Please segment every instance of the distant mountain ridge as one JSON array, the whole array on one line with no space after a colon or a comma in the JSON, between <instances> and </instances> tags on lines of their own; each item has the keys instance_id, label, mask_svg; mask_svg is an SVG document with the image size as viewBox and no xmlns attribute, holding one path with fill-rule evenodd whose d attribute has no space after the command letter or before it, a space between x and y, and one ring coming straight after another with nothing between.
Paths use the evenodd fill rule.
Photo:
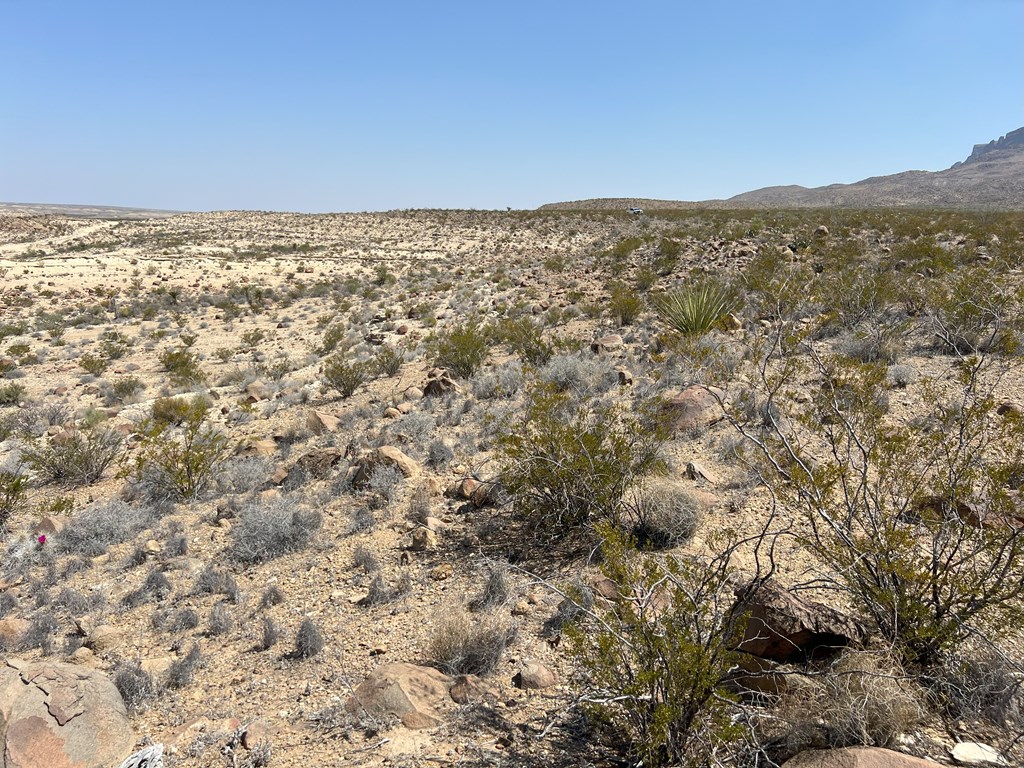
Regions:
<instances>
[{"instance_id":1,"label":"distant mountain ridge","mask_svg":"<svg viewBox=\"0 0 1024 768\"><path fill-rule=\"evenodd\" d=\"M890 175L873 177L850 184L835 184L813 188L792 185L767 187L740 194L725 200L713 200L698 202L613 198L543 205L541 209L595 208L606 209L634 206L652 208L807 208L830 207L854 208L892 207L975 209L982 210L1024 210L1024 128L1019 128L989 143L976 145L968 157L947 169L935 172L914 170Z\"/></svg>"}]
</instances>

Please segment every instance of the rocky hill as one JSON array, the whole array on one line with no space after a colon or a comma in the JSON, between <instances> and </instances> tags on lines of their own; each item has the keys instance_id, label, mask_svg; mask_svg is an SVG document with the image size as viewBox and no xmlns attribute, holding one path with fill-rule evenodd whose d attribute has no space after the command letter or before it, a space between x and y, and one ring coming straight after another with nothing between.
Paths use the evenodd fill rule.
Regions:
<instances>
[{"instance_id":1,"label":"rocky hill","mask_svg":"<svg viewBox=\"0 0 1024 768\"><path fill-rule=\"evenodd\" d=\"M631 206L653 209L707 207L712 208L864 208L903 207L984 210L1024 210L1024 127L986 144L976 145L968 158L938 172L914 170L885 176L872 177L850 184L835 184L813 188L791 185L766 187L737 195L728 199L697 202L632 199L600 199L548 205L541 208L568 209L615 209Z\"/></svg>"}]
</instances>

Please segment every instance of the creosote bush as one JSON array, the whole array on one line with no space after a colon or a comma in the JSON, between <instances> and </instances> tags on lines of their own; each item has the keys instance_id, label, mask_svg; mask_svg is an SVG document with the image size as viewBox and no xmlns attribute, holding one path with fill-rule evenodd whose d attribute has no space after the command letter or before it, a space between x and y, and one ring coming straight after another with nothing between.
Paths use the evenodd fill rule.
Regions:
<instances>
[{"instance_id":1,"label":"creosote bush","mask_svg":"<svg viewBox=\"0 0 1024 768\"><path fill-rule=\"evenodd\" d=\"M350 398L361 385L371 378L370 364L359 361L350 361L338 355L328 359L324 364L323 375L325 383L332 389L337 391L342 398Z\"/></svg>"},{"instance_id":2,"label":"creosote bush","mask_svg":"<svg viewBox=\"0 0 1024 768\"><path fill-rule=\"evenodd\" d=\"M571 537L590 530L596 522L620 519L626 491L644 477L665 468L659 452L666 434L648 410L643 407L632 413L593 402L576 403L568 394L539 386L532 393L523 415L510 420L495 440L495 450L500 463L501 483L511 497L514 511L534 535L549 541Z\"/></svg>"},{"instance_id":3,"label":"creosote bush","mask_svg":"<svg viewBox=\"0 0 1024 768\"><path fill-rule=\"evenodd\" d=\"M76 487L91 484L100 478L105 470L120 456L124 440L121 434L112 429L99 426L92 426L64 433L45 444L30 446L23 454L24 461L43 483L54 483L66 487Z\"/></svg>"},{"instance_id":4,"label":"creosote bush","mask_svg":"<svg viewBox=\"0 0 1024 768\"><path fill-rule=\"evenodd\" d=\"M9 519L16 512L27 502L28 479L19 471L0 470L0 534L6 533Z\"/></svg>"},{"instance_id":5,"label":"creosote bush","mask_svg":"<svg viewBox=\"0 0 1024 768\"><path fill-rule=\"evenodd\" d=\"M471 378L487 360L490 352L489 332L477 320L471 320L462 324L454 325L439 333L431 339L431 343L435 365L448 370L458 378Z\"/></svg>"}]
</instances>

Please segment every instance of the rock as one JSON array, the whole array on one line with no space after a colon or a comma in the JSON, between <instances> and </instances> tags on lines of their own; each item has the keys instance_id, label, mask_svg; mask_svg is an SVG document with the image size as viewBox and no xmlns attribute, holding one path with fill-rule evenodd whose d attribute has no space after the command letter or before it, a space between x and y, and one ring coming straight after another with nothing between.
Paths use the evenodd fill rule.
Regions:
<instances>
[{"instance_id":1,"label":"rock","mask_svg":"<svg viewBox=\"0 0 1024 768\"><path fill-rule=\"evenodd\" d=\"M269 399L270 395L270 391L267 385L260 380L256 380L247 385L245 388L246 399L251 403Z\"/></svg>"},{"instance_id":2,"label":"rock","mask_svg":"<svg viewBox=\"0 0 1024 768\"><path fill-rule=\"evenodd\" d=\"M453 574L453 566L449 563L441 563L430 571L430 576L432 580L441 581L451 578Z\"/></svg>"},{"instance_id":3,"label":"rock","mask_svg":"<svg viewBox=\"0 0 1024 768\"><path fill-rule=\"evenodd\" d=\"M736 608L740 614L746 613L748 617L743 630L743 637L736 645L736 649L762 658L784 663L827 658L845 647L863 641L865 630L851 618L821 603L804 601L782 587L769 582L760 586L748 585L737 590Z\"/></svg>"},{"instance_id":4,"label":"rock","mask_svg":"<svg viewBox=\"0 0 1024 768\"><path fill-rule=\"evenodd\" d=\"M952 760L959 765L974 766L1008 766L1009 764L1000 754L997 750L987 744L975 742L959 742L951 751Z\"/></svg>"},{"instance_id":5,"label":"rock","mask_svg":"<svg viewBox=\"0 0 1024 768\"><path fill-rule=\"evenodd\" d=\"M414 402L421 400L424 396L424 392L420 389L416 387L411 387L405 391L404 396L405 400Z\"/></svg>"},{"instance_id":6,"label":"rock","mask_svg":"<svg viewBox=\"0 0 1024 768\"><path fill-rule=\"evenodd\" d=\"M408 324L403 323L398 325L395 329L395 333L399 335L405 335L409 333L410 328Z\"/></svg>"},{"instance_id":7,"label":"rock","mask_svg":"<svg viewBox=\"0 0 1024 768\"><path fill-rule=\"evenodd\" d=\"M171 667L176 660L174 656L167 656L153 657L142 659L140 665L143 671L151 676L156 681L161 684L165 682Z\"/></svg>"},{"instance_id":8,"label":"rock","mask_svg":"<svg viewBox=\"0 0 1024 768\"><path fill-rule=\"evenodd\" d=\"M109 625L99 625L88 636L85 644L95 652L100 653L115 649L121 644L122 638L122 631L116 627Z\"/></svg>"},{"instance_id":9,"label":"rock","mask_svg":"<svg viewBox=\"0 0 1024 768\"><path fill-rule=\"evenodd\" d=\"M296 460L289 471L289 474L299 470L316 479L327 479L331 474L334 468L342 460L342 453L339 449L326 448L311 450Z\"/></svg>"},{"instance_id":10,"label":"rock","mask_svg":"<svg viewBox=\"0 0 1024 768\"><path fill-rule=\"evenodd\" d=\"M492 687L475 675L459 675L450 689L450 695L453 701L459 704L466 704L480 702L495 703L498 698L498 692Z\"/></svg>"},{"instance_id":11,"label":"rock","mask_svg":"<svg viewBox=\"0 0 1024 768\"><path fill-rule=\"evenodd\" d=\"M520 671L513 677L513 684L518 688L534 690L544 689L558 684L558 677L556 673L544 664L535 661L525 660L522 665Z\"/></svg>"},{"instance_id":12,"label":"rock","mask_svg":"<svg viewBox=\"0 0 1024 768\"><path fill-rule=\"evenodd\" d=\"M624 343L620 334L610 334L594 340L591 345L591 350L596 354L611 352L620 349Z\"/></svg>"},{"instance_id":13,"label":"rock","mask_svg":"<svg viewBox=\"0 0 1024 768\"><path fill-rule=\"evenodd\" d=\"M725 392L717 388L694 385L665 399L662 405L662 414L668 420L673 432L679 432L705 428L722 420L725 416L720 402L725 396Z\"/></svg>"},{"instance_id":14,"label":"rock","mask_svg":"<svg viewBox=\"0 0 1024 768\"><path fill-rule=\"evenodd\" d=\"M721 322L725 330L730 331L737 331L743 329L743 322L735 313L727 313Z\"/></svg>"},{"instance_id":15,"label":"rock","mask_svg":"<svg viewBox=\"0 0 1024 768\"><path fill-rule=\"evenodd\" d=\"M396 419L401 417L402 413L396 408L392 407L388 407L383 414L384 418L391 419Z\"/></svg>"},{"instance_id":16,"label":"rock","mask_svg":"<svg viewBox=\"0 0 1024 768\"><path fill-rule=\"evenodd\" d=\"M828 228L824 225L819 225L814 232L814 237L819 238L825 238L829 237L830 233Z\"/></svg>"},{"instance_id":17,"label":"rock","mask_svg":"<svg viewBox=\"0 0 1024 768\"><path fill-rule=\"evenodd\" d=\"M382 665L372 672L355 690L345 706L348 711L357 713L362 709L371 715L396 715L407 728L424 728L436 726L442 722L442 710L453 702L449 693L455 681L437 670L405 663L397 662Z\"/></svg>"},{"instance_id":18,"label":"rock","mask_svg":"<svg viewBox=\"0 0 1024 768\"><path fill-rule=\"evenodd\" d=\"M424 395L430 397L437 397L452 392L459 392L460 388L444 369L435 369L429 371L427 380L422 388Z\"/></svg>"},{"instance_id":19,"label":"rock","mask_svg":"<svg viewBox=\"0 0 1024 768\"><path fill-rule=\"evenodd\" d=\"M17 647L21 642L23 636L30 626L30 621L15 617L0 618L0 648L10 648Z\"/></svg>"},{"instance_id":20,"label":"rock","mask_svg":"<svg viewBox=\"0 0 1024 768\"><path fill-rule=\"evenodd\" d=\"M267 457L274 455L277 450L277 443L272 439L266 438L257 440L251 441L245 450L245 454Z\"/></svg>"},{"instance_id":21,"label":"rock","mask_svg":"<svg viewBox=\"0 0 1024 768\"><path fill-rule=\"evenodd\" d=\"M718 478L716 474L707 469L701 462L692 461L687 463L685 470L687 477L692 480L706 482L712 484L718 484Z\"/></svg>"},{"instance_id":22,"label":"rock","mask_svg":"<svg viewBox=\"0 0 1024 768\"><path fill-rule=\"evenodd\" d=\"M412 402L404 401L406 402L399 403L396 407L400 414L407 415L413 411L415 407Z\"/></svg>"},{"instance_id":23,"label":"rock","mask_svg":"<svg viewBox=\"0 0 1024 768\"><path fill-rule=\"evenodd\" d=\"M439 531L447 527L445 523L440 519L429 515L423 519L423 525L428 529L435 532Z\"/></svg>"},{"instance_id":24,"label":"rock","mask_svg":"<svg viewBox=\"0 0 1024 768\"><path fill-rule=\"evenodd\" d=\"M620 386L631 386L634 382L634 378L632 373L628 369L620 368L616 370L618 378L618 382Z\"/></svg>"},{"instance_id":25,"label":"rock","mask_svg":"<svg viewBox=\"0 0 1024 768\"><path fill-rule=\"evenodd\" d=\"M405 478L417 477L422 473L419 464L394 446L384 446L370 452L359 461L358 467L352 482L357 486L364 485L368 480L373 470L380 466L392 466L398 468Z\"/></svg>"},{"instance_id":26,"label":"rock","mask_svg":"<svg viewBox=\"0 0 1024 768\"><path fill-rule=\"evenodd\" d=\"M147 555L154 556L160 554L162 550L162 546L160 542L154 539L148 539L144 545L144 551Z\"/></svg>"},{"instance_id":27,"label":"rock","mask_svg":"<svg viewBox=\"0 0 1024 768\"><path fill-rule=\"evenodd\" d=\"M266 719L257 719L246 725L245 726L241 736L242 746L246 749L251 751L257 746L262 743L269 743L276 734L276 730Z\"/></svg>"},{"instance_id":28,"label":"rock","mask_svg":"<svg viewBox=\"0 0 1024 768\"><path fill-rule=\"evenodd\" d=\"M937 763L894 751L876 747L848 747L839 749L817 750L809 750L799 753L783 764L785 768L936 768Z\"/></svg>"},{"instance_id":29,"label":"rock","mask_svg":"<svg viewBox=\"0 0 1024 768\"><path fill-rule=\"evenodd\" d=\"M308 429L315 434L319 435L325 432L337 433L340 423L340 418L321 411L313 410L307 413L306 424Z\"/></svg>"},{"instance_id":30,"label":"rock","mask_svg":"<svg viewBox=\"0 0 1024 768\"><path fill-rule=\"evenodd\" d=\"M67 523L67 518L50 515L42 518L33 527L32 531L34 536L44 535L48 537L58 534L63 530Z\"/></svg>"},{"instance_id":31,"label":"rock","mask_svg":"<svg viewBox=\"0 0 1024 768\"><path fill-rule=\"evenodd\" d=\"M996 413L1003 416L1019 418L1024 415L1024 406L1014 401L1007 400L1001 402L996 409Z\"/></svg>"},{"instance_id":32,"label":"rock","mask_svg":"<svg viewBox=\"0 0 1024 768\"><path fill-rule=\"evenodd\" d=\"M289 471L284 467L277 467L271 475L270 478L270 482L275 485L281 485L288 479Z\"/></svg>"},{"instance_id":33,"label":"rock","mask_svg":"<svg viewBox=\"0 0 1024 768\"><path fill-rule=\"evenodd\" d=\"M472 499L474 493L480 485L480 484L475 478L467 477L457 482L449 491L449 495L459 499L468 500Z\"/></svg>"},{"instance_id":34,"label":"rock","mask_svg":"<svg viewBox=\"0 0 1024 768\"><path fill-rule=\"evenodd\" d=\"M137 739L129 726L125 705L113 684L102 673L74 665L48 661L21 665L16 669L10 662L0 669L0 742L3 746L1 765L5 768L106 768L117 765L133 751Z\"/></svg>"},{"instance_id":35,"label":"rock","mask_svg":"<svg viewBox=\"0 0 1024 768\"><path fill-rule=\"evenodd\" d=\"M410 538L409 549L413 551L421 552L436 549L438 541L438 537L436 533L424 527L413 530Z\"/></svg>"}]
</instances>

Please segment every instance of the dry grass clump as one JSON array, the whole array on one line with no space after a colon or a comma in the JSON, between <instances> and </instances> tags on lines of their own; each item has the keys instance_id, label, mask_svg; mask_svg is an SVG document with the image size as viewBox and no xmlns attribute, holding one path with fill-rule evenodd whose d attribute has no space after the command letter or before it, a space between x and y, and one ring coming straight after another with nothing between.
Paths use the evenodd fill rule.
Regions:
<instances>
[{"instance_id":1,"label":"dry grass clump","mask_svg":"<svg viewBox=\"0 0 1024 768\"><path fill-rule=\"evenodd\" d=\"M506 649L516 638L519 625L503 617L489 615L475 623L464 613L460 611L449 615L438 624L431 640L429 654L429 663L447 674L454 675L466 674L487 675L496 669Z\"/></svg>"},{"instance_id":2,"label":"dry grass clump","mask_svg":"<svg viewBox=\"0 0 1024 768\"><path fill-rule=\"evenodd\" d=\"M302 550L311 542L322 524L322 518L318 512L297 507L291 500L281 499L267 503L258 503L243 510L231 532L232 542L230 551L233 558L242 563L251 564L261 563L284 555Z\"/></svg>"}]
</instances>

